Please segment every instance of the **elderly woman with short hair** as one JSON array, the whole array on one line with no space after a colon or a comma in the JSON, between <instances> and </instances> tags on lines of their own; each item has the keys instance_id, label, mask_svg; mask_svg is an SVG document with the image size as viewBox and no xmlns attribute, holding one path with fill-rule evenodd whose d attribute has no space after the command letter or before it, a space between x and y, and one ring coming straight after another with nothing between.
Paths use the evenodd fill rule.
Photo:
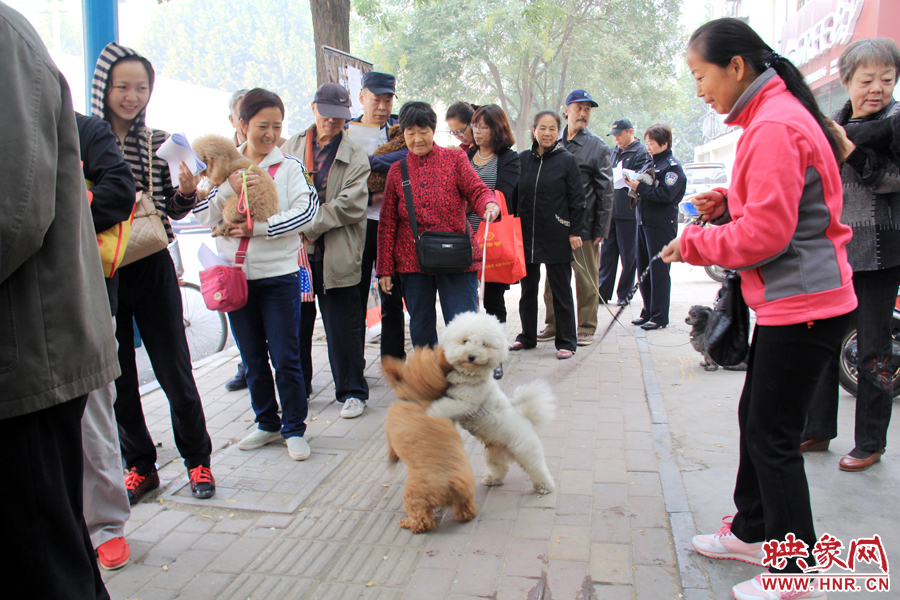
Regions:
<instances>
[{"instance_id":1,"label":"elderly woman with short hair","mask_svg":"<svg viewBox=\"0 0 900 600\"><path fill-rule=\"evenodd\" d=\"M437 342L435 299L439 293L444 321L448 323L459 313L477 310L477 272L481 267L482 253L466 220L467 207L489 222L495 220L500 212L493 193L478 176L463 152L443 148L433 143L437 117L429 104L422 102L410 102L401 107L399 121L409 152L407 158L394 164L388 173L378 228L378 253L376 267L380 287L387 295L392 293L391 277L397 272L400 276L405 302L410 315L410 336L414 347L434 346ZM473 239L473 258L471 266L457 273L431 274L420 268L405 198L401 165L407 165L415 217L419 234L429 231L468 233Z\"/></svg>"},{"instance_id":2,"label":"elderly woman with short hair","mask_svg":"<svg viewBox=\"0 0 900 600\"><path fill-rule=\"evenodd\" d=\"M846 105L832 116L836 131L843 140L846 159L840 168L843 187L843 209L841 221L853 228L853 238L847 246L848 259L853 271L853 283L858 302L856 314L859 376L855 420L855 448L840 460L839 469L846 471L863 471L879 461L886 448L886 435L891 416L893 383L891 321L900 281L900 169L889 157L886 149L854 145L854 140L862 144L862 130L880 126L866 124L884 120L883 126L890 129L889 119L900 114L900 104L892 98L900 66L900 51L893 40L886 38L856 40L841 55L839 64L841 80L850 97ZM810 409L801 451L826 450L837 432L839 366L836 360L820 384Z\"/></svg>"}]
</instances>

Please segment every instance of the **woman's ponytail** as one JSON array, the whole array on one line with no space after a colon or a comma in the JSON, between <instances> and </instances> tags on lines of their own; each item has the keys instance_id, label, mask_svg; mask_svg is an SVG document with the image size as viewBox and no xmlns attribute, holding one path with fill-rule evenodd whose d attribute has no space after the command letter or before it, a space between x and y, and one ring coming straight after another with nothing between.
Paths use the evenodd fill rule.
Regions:
<instances>
[{"instance_id":1,"label":"woman's ponytail","mask_svg":"<svg viewBox=\"0 0 900 600\"><path fill-rule=\"evenodd\" d=\"M826 118L819 107L811 90L805 82L802 74L796 66L789 60L780 56L773 52L773 59L770 64L782 79L788 89L810 113L821 128L837 161L840 162L842 151L838 140L833 131L826 122Z\"/></svg>"},{"instance_id":2,"label":"woman's ponytail","mask_svg":"<svg viewBox=\"0 0 900 600\"><path fill-rule=\"evenodd\" d=\"M702 24L690 37L689 46L695 48L701 55L705 61L723 68L727 66L735 56L739 56L759 74L770 68L774 69L784 82L787 88L809 112L821 128L836 159L839 160L841 153L836 136L826 122L812 92L806 84L802 74L791 61L775 53L747 23L741 20L732 18L721 18Z\"/></svg>"}]
</instances>

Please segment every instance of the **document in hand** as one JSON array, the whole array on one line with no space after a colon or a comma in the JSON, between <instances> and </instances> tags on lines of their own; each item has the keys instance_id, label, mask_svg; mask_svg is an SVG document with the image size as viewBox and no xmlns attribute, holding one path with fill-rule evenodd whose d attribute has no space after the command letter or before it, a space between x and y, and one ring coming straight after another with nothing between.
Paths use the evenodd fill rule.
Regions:
<instances>
[{"instance_id":1,"label":"document in hand","mask_svg":"<svg viewBox=\"0 0 900 600\"><path fill-rule=\"evenodd\" d=\"M156 155L168 162L171 177L172 185L178 188L179 184L179 168L181 161L185 163L191 171L193 175L197 175L198 173L206 168L206 164L201 161L191 147L185 135L181 133L174 133L159 148Z\"/></svg>"},{"instance_id":2,"label":"document in hand","mask_svg":"<svg viewBox=\"0 0 900 600\"><path fill-rule=\"evenodd\" d=\"M350 122L348 130L351 139L352 139L361 145L368 155L372 155L382 143L381 138L381 127L377 125L370 125L357 122Z\"/></svg>"},{"instance_id":3,"label":"document in hand","mask_svg":"<svg viewBox=\"0 0 900 600\"><path fill-rule=\"evenodd\" d=\"M623 176L627 175L629 179L636 180L638 176L637 172L632 170L623 168L621 165L618 165L613 168L614 189L619 189L627 187Z\"/></svg>"}]
</instances>

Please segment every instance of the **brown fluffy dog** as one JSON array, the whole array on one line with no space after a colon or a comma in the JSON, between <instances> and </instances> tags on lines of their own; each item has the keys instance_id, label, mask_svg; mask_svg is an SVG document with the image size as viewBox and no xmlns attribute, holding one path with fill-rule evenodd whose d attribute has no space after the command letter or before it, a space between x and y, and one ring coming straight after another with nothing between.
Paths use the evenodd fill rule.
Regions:
<instances>
[{"instance_id":1,"label":"brown fluffy dog","mask_svg":"<svg viewBox=\"0 0 900 600\"><path fill-rule=\"evenodd\" d=\"M199 157L208 167L198 175L205 175L212 185L219 186L236 170L255 170L260 176L260 185L254 187L253 193L248 195L247 201L252 221L265 221L278 212L278 196L274 181L265 169L261 169L239 153L232 140L222 136L210 134L197 138L191 146ZM233 224L246 222L246 216L238 210L240 189L237 197L230 200L223 206L222 213L223 222L213 229L213 236L227 236ZM202 198L206 197L208 189L197 189Z\"/></svg>"},{"instance_id":2,"label":"brown fluffy dog","mask_svg":"<svg viewBox=\"0 0 900 600\"><path fill-rule=\"evenodd\" d=\"M451 369L439 347L435 352L426 348L416 350L405 362L389 357L382 358L382 368L399 399L392 404L388 412L385 426L388 445L388 459L392 464L401 461L407 466L408 474L404 494L404 505L408 516L398 524L417 534L437 528L433 509L453 505L455 520L468 521L478 515L474 500L475 482L470 462L464 450L461 437L452 420L427 416L426 411L431 402L442 397L447 386L446 375Z\"/></svg>"},{"instance_id":3,"label":"brown fluffy dog","mask_svg":"<svg viewBox=\"0 0 900 600\"><path fill-rule=\"evenodd\" d=\"M395 124L390 128L389 133L390 140L376 149L372 156L384 155L407 148L403 133L399 125ZM379 173L372 171L367 181L368 189L370 193L376 193L381 192L385 189L387 175L384 173Z\"/></svg>"}]
</instances>

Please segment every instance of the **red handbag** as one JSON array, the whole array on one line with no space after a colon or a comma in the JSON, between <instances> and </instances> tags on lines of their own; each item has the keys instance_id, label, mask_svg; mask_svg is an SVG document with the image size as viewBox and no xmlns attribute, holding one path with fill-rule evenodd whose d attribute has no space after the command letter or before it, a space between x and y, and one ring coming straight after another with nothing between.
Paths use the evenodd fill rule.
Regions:
<instances>
[{"instance_id":1,"label":"red handbag","mask_svg":"<svg viewBox=\"0 0 900 600\"><path fill-rule=\"evenodd\" d=\"M489 231L486 222L480 224L476 238L477 243L483 248L484 276L484 281L508 284L515 284L526 275L524 248L520 218L513 216L509 214L504 194L498 191L494 191L501 211L501 218L490 224Z\"/></svg>"},{"instance_id":2,"label":"red handbag","mask_svg":"<svg viewBox=\"0 0 900 600\"><path fill-rule=\"evenodd\" d=\"M240 309L246 304L248 296L248 289L247 280L242 268L250 238L245 236L240 242L239 248L235 256L235 266L216 265L200 272L200 287L207 309L223 312L229 312Z\"/></svg>"}]
</instances>

